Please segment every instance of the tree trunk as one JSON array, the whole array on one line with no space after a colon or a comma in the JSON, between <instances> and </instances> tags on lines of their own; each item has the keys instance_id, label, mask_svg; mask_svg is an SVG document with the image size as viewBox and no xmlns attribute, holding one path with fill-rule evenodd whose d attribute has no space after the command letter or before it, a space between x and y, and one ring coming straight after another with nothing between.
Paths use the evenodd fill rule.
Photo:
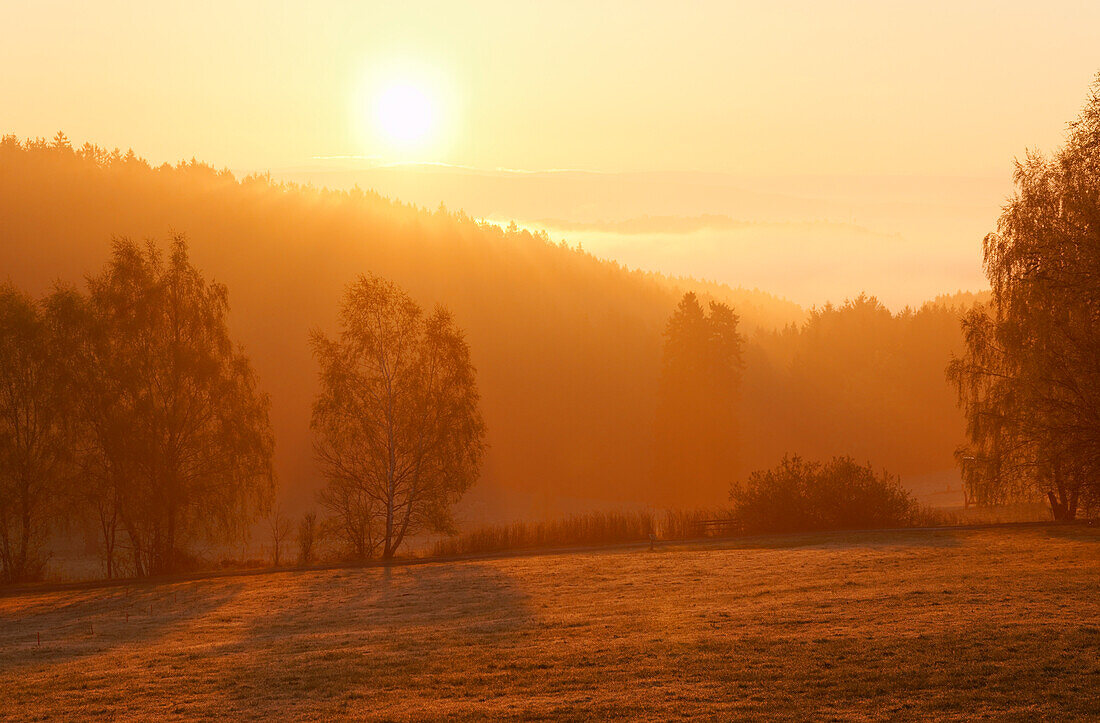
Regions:
<instances>
[{"instance_id":1,"label":"tree trunk","mask_svg":"<svg viewBox=\"0 0 1100 723\"><path fill-rule=\"evenodd\" d=\"M1077 491L1078 485L1074 484L1067 486L1064 471L1056 466L1054 470L1054 489L1048 489L1047 495L1050 502L1055 521L1069 522L1075 520L1077 503Z\"/></svg>"},{"instance_id":2,"label":"tree trunk","mask_svg":"<svg viewBox=\"0 0 1100 723\"><path fill-rule=\"evenodd\" d=\"M1063 484L1057 484L1057 496L1054 490L1049 490L1047 493L1053 516L1055 521L1065 522L1074 521L1076 517L1077 499L1077 489L1067 490Z\"/></svg>"},{"instance_id":3,"label":"tree trunk","mask_svg":"<svg viewBox=\"0 0 1100 723\"><path fill-rule=\"evenodd\" d=\"M1054 520L1057 521L1064 521L1066 518L1066 512L1064 507L1053 490L1049 490L1047 494Z\"/></svg>"},{"instance_id":4,"label":"tree trunk","mask_svg":"<svg viewBox=\"0 0 1100 723\"><path fill-rule=\"evenodd\" d=\"M19 580L25 580L29 578L29 556L31 520L29 483L24 482L21 491L21 518L20 545L18 552L19 557L15 572Z\"/></svg>"}]
</instances>

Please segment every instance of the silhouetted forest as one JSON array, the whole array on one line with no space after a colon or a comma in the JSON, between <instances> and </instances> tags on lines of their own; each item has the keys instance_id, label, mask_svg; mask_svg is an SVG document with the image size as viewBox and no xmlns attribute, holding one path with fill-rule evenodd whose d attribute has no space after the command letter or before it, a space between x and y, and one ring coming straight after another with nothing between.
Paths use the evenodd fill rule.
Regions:
<instances>
[{"instance_id":1,"label":"silhouetted forest","mask_svg":"<svg viewBox=\"0 0 1100 723\"><path fill-rule=\"evenodd\" d=\"M705 310L693 292L688 292L671 315L665 330L655 432L654 499L667 507L706 505L718 497L736 475L739 442L738 429L738 395L743 369L743 340L738 331L739 318L728 305L712 301Z\"/></svg>"},{"instance_id":2,"label":"silhouetted forest","mask_svg":"<svg viewBox=\"0 0 1100 723\"><path fill-rule=\"evenodd\" d=\"M322 484L310 447L310 406L318 385L307 339L311 327L331 334L339 296L357 275L369 272L397 283L425 308L443 302L465 333L479 381L488 444L481 480L466 496L459 516L473 520L536 518L615 504L668 504L655 490L676 490L680 482L654 479L656 422L662 363L662 332L684 293L693 290L703 304L724 303L738 316L744 368L736 391L737 431L732 465L737 475L772 466L788 452L821 459L844 453L907 477L950 472L964 424L942 372L952 354L962 351L959 312L973 302L969 297L939 299L919 309L893 313L869 297L810 311L763 293L633 271L542 236L482 223L463 214L413 207L358 189L346 192L274 183L264 177L241 178L194 161L153 167L134 155L87 145L75 150L61 134L53 140L20 141L10 135L0 142L0 275L38 297L58 281L76 284L107 261L112 237L159 238L185 233L195 265L232 292L229 329L250 353L260 387L270 393L276 467L285 508L294 515L312 506ZM683 504L721 504L726 486L713 492L683 491Z\"/></svg>"},{"instance_id":3,"label":"silhouetted forest","mask_svg":"<svg viewBox=\"0 0 1100 723\"><path fill-rule=\"evenodd\" d=\"M964 347L959 327L960 311L972 304L972 296L967 293L958 297L943 297L920 308L893 313L872 297L860 296L839 306L828 305L811 311L806 322L779 330L757 332L746 346L741 431L749 469L769 468L789 452L820 460L842 453L898 473L903 479L953 470L953 449L963 434L963 421L944 379L943 361Z\"/></svg>"}]
</instances>

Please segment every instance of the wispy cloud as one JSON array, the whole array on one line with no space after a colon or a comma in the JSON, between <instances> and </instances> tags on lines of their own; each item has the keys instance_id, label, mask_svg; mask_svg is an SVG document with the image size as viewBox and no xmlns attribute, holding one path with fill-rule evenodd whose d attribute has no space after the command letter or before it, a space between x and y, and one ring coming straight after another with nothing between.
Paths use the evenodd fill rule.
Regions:
<instances>
[{"instance_id":1,"label":"wispy cloud","mask_svg":"<svg viewBox=\"0 0 1100 723\"><path fill-rule=\"evenodd\" d=\"M766 228L777 230L817 230L825 228L845 229L853 232L883 236L899 236L901 235L880 233L858 224L827 220L772 222L736 219L726 215L705 214L694 216L641 216L621 220L581 221L565 219L539 219L532 222L534 226L550 230L570 232L594 232L624 235L661 234L679 235L703 231L731 231L749 229L761 230Z\"/></svg>"}]
</instances>

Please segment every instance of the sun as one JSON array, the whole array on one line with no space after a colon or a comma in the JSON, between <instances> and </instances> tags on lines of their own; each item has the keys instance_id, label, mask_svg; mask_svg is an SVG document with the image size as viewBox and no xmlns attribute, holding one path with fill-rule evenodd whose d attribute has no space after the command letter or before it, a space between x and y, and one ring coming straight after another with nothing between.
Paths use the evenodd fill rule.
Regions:
<instances>
[{"instance_id":1,"label":"sun","mask_svg":"<svg viewBox=\"0 0 1100 723\"><path fill-rule=\"evenodd\" d=\"M435 108L429 96L419 87L404 83L390 85L379 92L374 103L374 117L378 130L393 146L407 150L419 147L428 139L435 125Z\"/></svg>"},{"instance_id":2,"label":"sun","mask_svg":"<svg viewBox=\"0 0 1100 723\"><path fill-rule=\"evenodd\" d=\"M461 132L464 102L445 64L409 58L366 59L361 65L349 93L349 130L362 154L376 163L411 163L444 161Z\"/></svg>"}]
</instances>

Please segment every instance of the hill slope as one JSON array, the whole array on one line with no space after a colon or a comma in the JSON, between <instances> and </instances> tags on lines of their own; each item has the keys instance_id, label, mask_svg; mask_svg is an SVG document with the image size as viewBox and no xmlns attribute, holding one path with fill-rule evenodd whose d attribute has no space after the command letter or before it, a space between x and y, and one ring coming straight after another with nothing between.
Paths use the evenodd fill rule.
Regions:
<instances>
[{"instance_id":1,"label":"hill slope","mask_svg":"<svg viewBox=\"0 0 1100 723\"><path fill-rule=\"evenodd\" d=\"M198 162L153 168L137 157L87 146L74 152L66 143L27 142L7 137L0 143L0 275L38 294L57 281L76 283L105 263L112 236L165 239L174 232L186 233L197 266L229 287L232 331L253 359L263 387L271 393L278 471L290 508L308 506L319 483L312 465L308 427L317 374L306 341L309 328L331 329L343 287L367 270L394 280L424 304L447 304L466 333L478 371L490 444L483 482L470 494L465 515L480 518L556 514L579 505L637 501L647 477L662 327L685 285L730 302L741 312L747 329L779 327L805 318L801 308L766 294L636 272L526 232L507 232L457 214L411 207L364 191L339 192L275 184L264 178L238 179Z\"/></svg>"}]
</instances>

